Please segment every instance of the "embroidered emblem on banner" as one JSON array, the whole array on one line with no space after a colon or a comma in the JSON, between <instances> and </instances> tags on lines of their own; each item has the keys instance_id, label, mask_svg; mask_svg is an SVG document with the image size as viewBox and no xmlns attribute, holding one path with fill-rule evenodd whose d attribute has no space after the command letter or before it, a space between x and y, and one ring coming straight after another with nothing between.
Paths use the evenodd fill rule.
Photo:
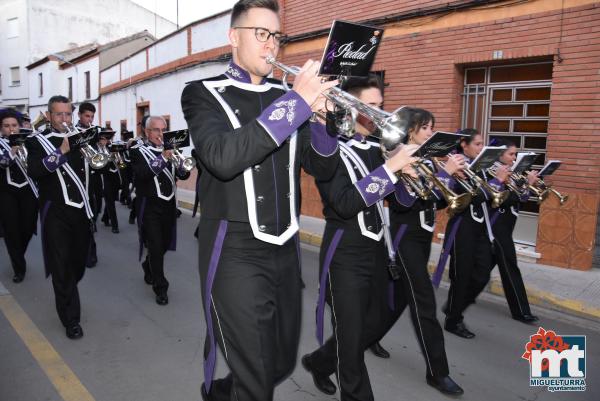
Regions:
<instances>
[{"instance_id":1,"label":"embroidered emblem on banner","mask_svg":"<svg viewBox=\"0 0 600 401\"><path fill-rule=\"evenodd\" d=\"M155 167L159 167L160 165L160 161L159 159L155 159L154 161L153 159L152 166Z\"/></svg>"},{"instance_id":2,"label":"embroidered emblem on banner","mask_svg":"<svg viewBox=\"0 0 600 401\"><path fill-rule=\"evenodd\" d=\"M56 161L56 155L53 154L48 157L48 162L51 163L55 163Z\"/></svg>"}]
</instances>

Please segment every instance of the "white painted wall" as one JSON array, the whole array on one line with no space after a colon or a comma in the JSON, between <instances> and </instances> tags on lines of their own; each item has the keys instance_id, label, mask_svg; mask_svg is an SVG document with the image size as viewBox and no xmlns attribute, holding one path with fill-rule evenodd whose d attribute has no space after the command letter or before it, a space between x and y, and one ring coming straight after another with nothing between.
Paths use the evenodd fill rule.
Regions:
<instances>
[{"instance_id":1,"label":"white painted wall","mask_svg":"<svg viewBox=\"0 0 600 401\"><path fill-rule=\"evenodd\" d=\"M0 0L0 68L2 91L0 95L0 107L20 105L28 106L28 74L25 67L49 54L93 42L106 43L145 30L159 38L177 29L175 24L128 0L91 0L87 1L73 0L50 1L44 0ZM15 38L6 38L7 20L15 16L19 18L19 36ZM20 66L21 85L10 87L10 70L11 66Z\"/></svg>"},{"instance_id":2,"label":"white painted wall","mask_svg":"<svg viewBox=\"0 0 600 401\"><path fill-rule=\"evenodd\" d=\"M180 98L186 82L205 78L221 74L226 69L227 63L212 63L179 71L137 84L102 96L102 107L101 124L104 125L106 121L110 121L113 128L120 134L120 120L126 119L128 128L135 131L136 123L136 104L143 101L150 101L150 114L161 115L170 115L171 129L182 129L187 128L180 105Z\"/></svg>"},{"instance_id":3,"label":"white painted wall","mask_svg":"<svg viewBox=\"0 0 600 401\"><path fill-rule=\"evenodd\" d=\"M27 15L26 2L22 0L4 0L0 2L0 68L1 82L0 107L23 105L27 104L28 87L27 85L28 75L25 67L28 63L27 46L28 42ZM11 79L10 68L14 66L20 67L20 84L17 86L11 86ZM9 38L8 31L8 20L17 17L18 32L18 36Z\"/></svg>"},{"instance_id":4,"label":"white painted wall","mask_svg":"<svg viewBox=\"0 0 600 401\"><path fill-rule=\"evenodd\" d=\"M149 59L149 68L154 68L163 65L180 58L187 56L187 31L184 30L175 35L157 43L149 47L148 51Z\"/></svg>"},{"instance_id":5,"label":"white painted wall","mask_svg":"<svg viewBox=\"0 0 600 401\"><path fill-rule=\"evenodd\" d=\"M101 86L104 87L108 86L117 82L120 80L119 74L120 64L117 64L113 66L106 70L101 72L100 77Z\"/></svg>"},{"instance_id":6,"label":"white painted wall","mask_svg":"<svg viewBox=\"0 0 600 401\"><path fill-rule=\"evenodd\" d=\"M121 73L121 79L127 79L131 77L146 71L146 52L147 51L143 50L132 57L126 60L121 63L122 68Z\"/></svg>"},{"instance_id":7,"label":"white painted wall","mask_svg":"<svg viewBox=\"0 0 600 401\"><path fill-rule=\"evenodd\" d=\"M203 24L198 24L192 27L192 44L191 49L192 53L196 53L227 45L228 43L227 33L229 28L230 20L230 14L225 15Z\"/></svg>"}]
</instances>

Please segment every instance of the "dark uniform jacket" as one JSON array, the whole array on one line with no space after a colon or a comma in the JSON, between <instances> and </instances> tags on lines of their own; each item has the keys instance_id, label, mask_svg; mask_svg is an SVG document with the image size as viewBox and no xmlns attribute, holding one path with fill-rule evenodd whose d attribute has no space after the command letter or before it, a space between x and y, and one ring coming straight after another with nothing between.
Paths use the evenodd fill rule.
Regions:
<instances>
[{"instance_id":1,"label":"dark uniform jacket","mask_svg":"<svg viewBox=\"0 0 600 401\"><path fill-rule=\"evenodd\" d=\"M203 218L249 223L255 238L270 243L282 245L299 230L298 219L300 207L300 167L313 176L331 175L331 158L327 157L335 153L337 146L336 140L325 133L324 127L316 123L305 123L311 114L310 106L294 91L284 92L280 81L266 79L259 85L251 84L249 74L232 62L226 73L216 77L189 83L182 93L182 107L200 163L199 167L203 172L199 179L198 191Z\"/></svg>"}]
</instances>

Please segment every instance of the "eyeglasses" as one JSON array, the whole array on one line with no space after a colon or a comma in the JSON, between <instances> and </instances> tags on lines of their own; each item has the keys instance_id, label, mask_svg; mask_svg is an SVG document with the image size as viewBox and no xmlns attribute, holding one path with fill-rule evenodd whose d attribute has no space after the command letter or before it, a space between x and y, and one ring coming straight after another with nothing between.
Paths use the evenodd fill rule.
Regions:
<instances>
[{"instance_id":1,"label":"eyeglasses","mask_svg":"<svg viewBox=\"0 0 600 401\"><path fill-rule=\"evenodd\" d=\"M260 42L267 42L272 36L274 40L274 44L278 46L285 42L287 36L280 32L272 32L265 28L261 27L235 27L232 29L254 29L256 39Z\"/></svg>"},{"instance_id":2,"label":"eyeglasses","mask_svg":"<svg viewBox=\"0 0 600 401\"><path fill-rule=\"evenodd\" d=\"M72 113L70 112L51 112L51 114L53 114L63 118L72 117Z\"/></svg>"},{"instance_id":3,"label":"eyeglasses","mask_svg":"<svg viewBox=\"0 0 600 401\"><path fill-rule=\"evenodd\" d=\"M166 129L162 128L148 128L149 131L156 133L162 133L166 131Z\"/></svg>"}]
</instances>

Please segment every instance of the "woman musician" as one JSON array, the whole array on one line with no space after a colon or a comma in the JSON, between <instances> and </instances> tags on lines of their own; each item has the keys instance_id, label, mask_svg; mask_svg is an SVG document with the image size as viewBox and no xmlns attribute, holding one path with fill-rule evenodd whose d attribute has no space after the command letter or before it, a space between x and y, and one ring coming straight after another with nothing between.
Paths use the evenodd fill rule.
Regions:
<instances>
[{"instance_id":1,"label":"woman musician","mask_svg":"<svg viewBox=\"0 0 600 401\"><path fill-rule=\"evenodd\" d=\"M452 185L455 190L471 192L473 196L470 206L460 213L455 214L448 222L445 233L444 243L438 266L438 271L442 270L449 255L450 257L450 287L446 304L442 308L446 315L445 322L445 330L463 338L470 339L476 335L465 326L463 313L474 301L487 284L494 264L492 250L493 235L491 229L489 216L490 212L489 200L490 196L487 191L465 177L462 172L458 172ZM469 163L476 158L483 148L483 136L475 129L466 128L460 131L463 136L457 150ZM502 183L508 176L508 170L504 167L497 170L497 176L487 183L498 190ZM483 172L479 175L483 180L487 180L487 175Z\"/></svg>"},{"instance_id":2,"label":"woman musician","mask_svg":"<svg viewBox=\"0 0 600 401\"><path fill-rule=\"evenodd\" d=\"M396 305L391 305L393 320L397 320L408 304L414 329L426 363L426 380L428 384L445 394L458 395L463 394L463 389L449 377L449 371L442 329L436 317L436 304L434 291L427 268L433 235L436 209L445 207L444 197L432 186L426 199L420 197L401 181L396 184L395 200L390 203L390 216L393 244L397 254L397 262L400 273L400 279L394 283L395 288L391 301ZM404 143L421 145L432 136L435 119L432 112L414 107L407 137L404 138ZM447 181L445 178L459 172L464 166L464 159L459 155L451 155L446 163L444 171L436 174L441 181ZM409 174L414 167L404 167L403 172ZM433 171L435 166L426 160L429 169ZM424 187L428 185L423 178L418 177Z\"/></svg>"},{"instance_id":3,"label":"woman musician","mask_svg":"<svg viewBox=\"0 0 600 401\"><path fill-rule=\"evenodd\" d=\"M518 265L513 236L513 231L516 224L521 202L525 202L529 197L529 191L525 189L519 192L514 191L521 189L517 183L511 186L510 196L499 208L492 212L490 219L494 236L494 249L495 261L498 266L505 296L513 319L528 323L532 323L538 320L536 316L532 315L521 273ZM506 146L506 150L499 158L500 166L510 167L515 163L517 151L514 143L504 140L494 140L493 146ZM532 171L527 174L527 183L532 186L538 180L537 172Z\"/></svg>"}]
</instances>

